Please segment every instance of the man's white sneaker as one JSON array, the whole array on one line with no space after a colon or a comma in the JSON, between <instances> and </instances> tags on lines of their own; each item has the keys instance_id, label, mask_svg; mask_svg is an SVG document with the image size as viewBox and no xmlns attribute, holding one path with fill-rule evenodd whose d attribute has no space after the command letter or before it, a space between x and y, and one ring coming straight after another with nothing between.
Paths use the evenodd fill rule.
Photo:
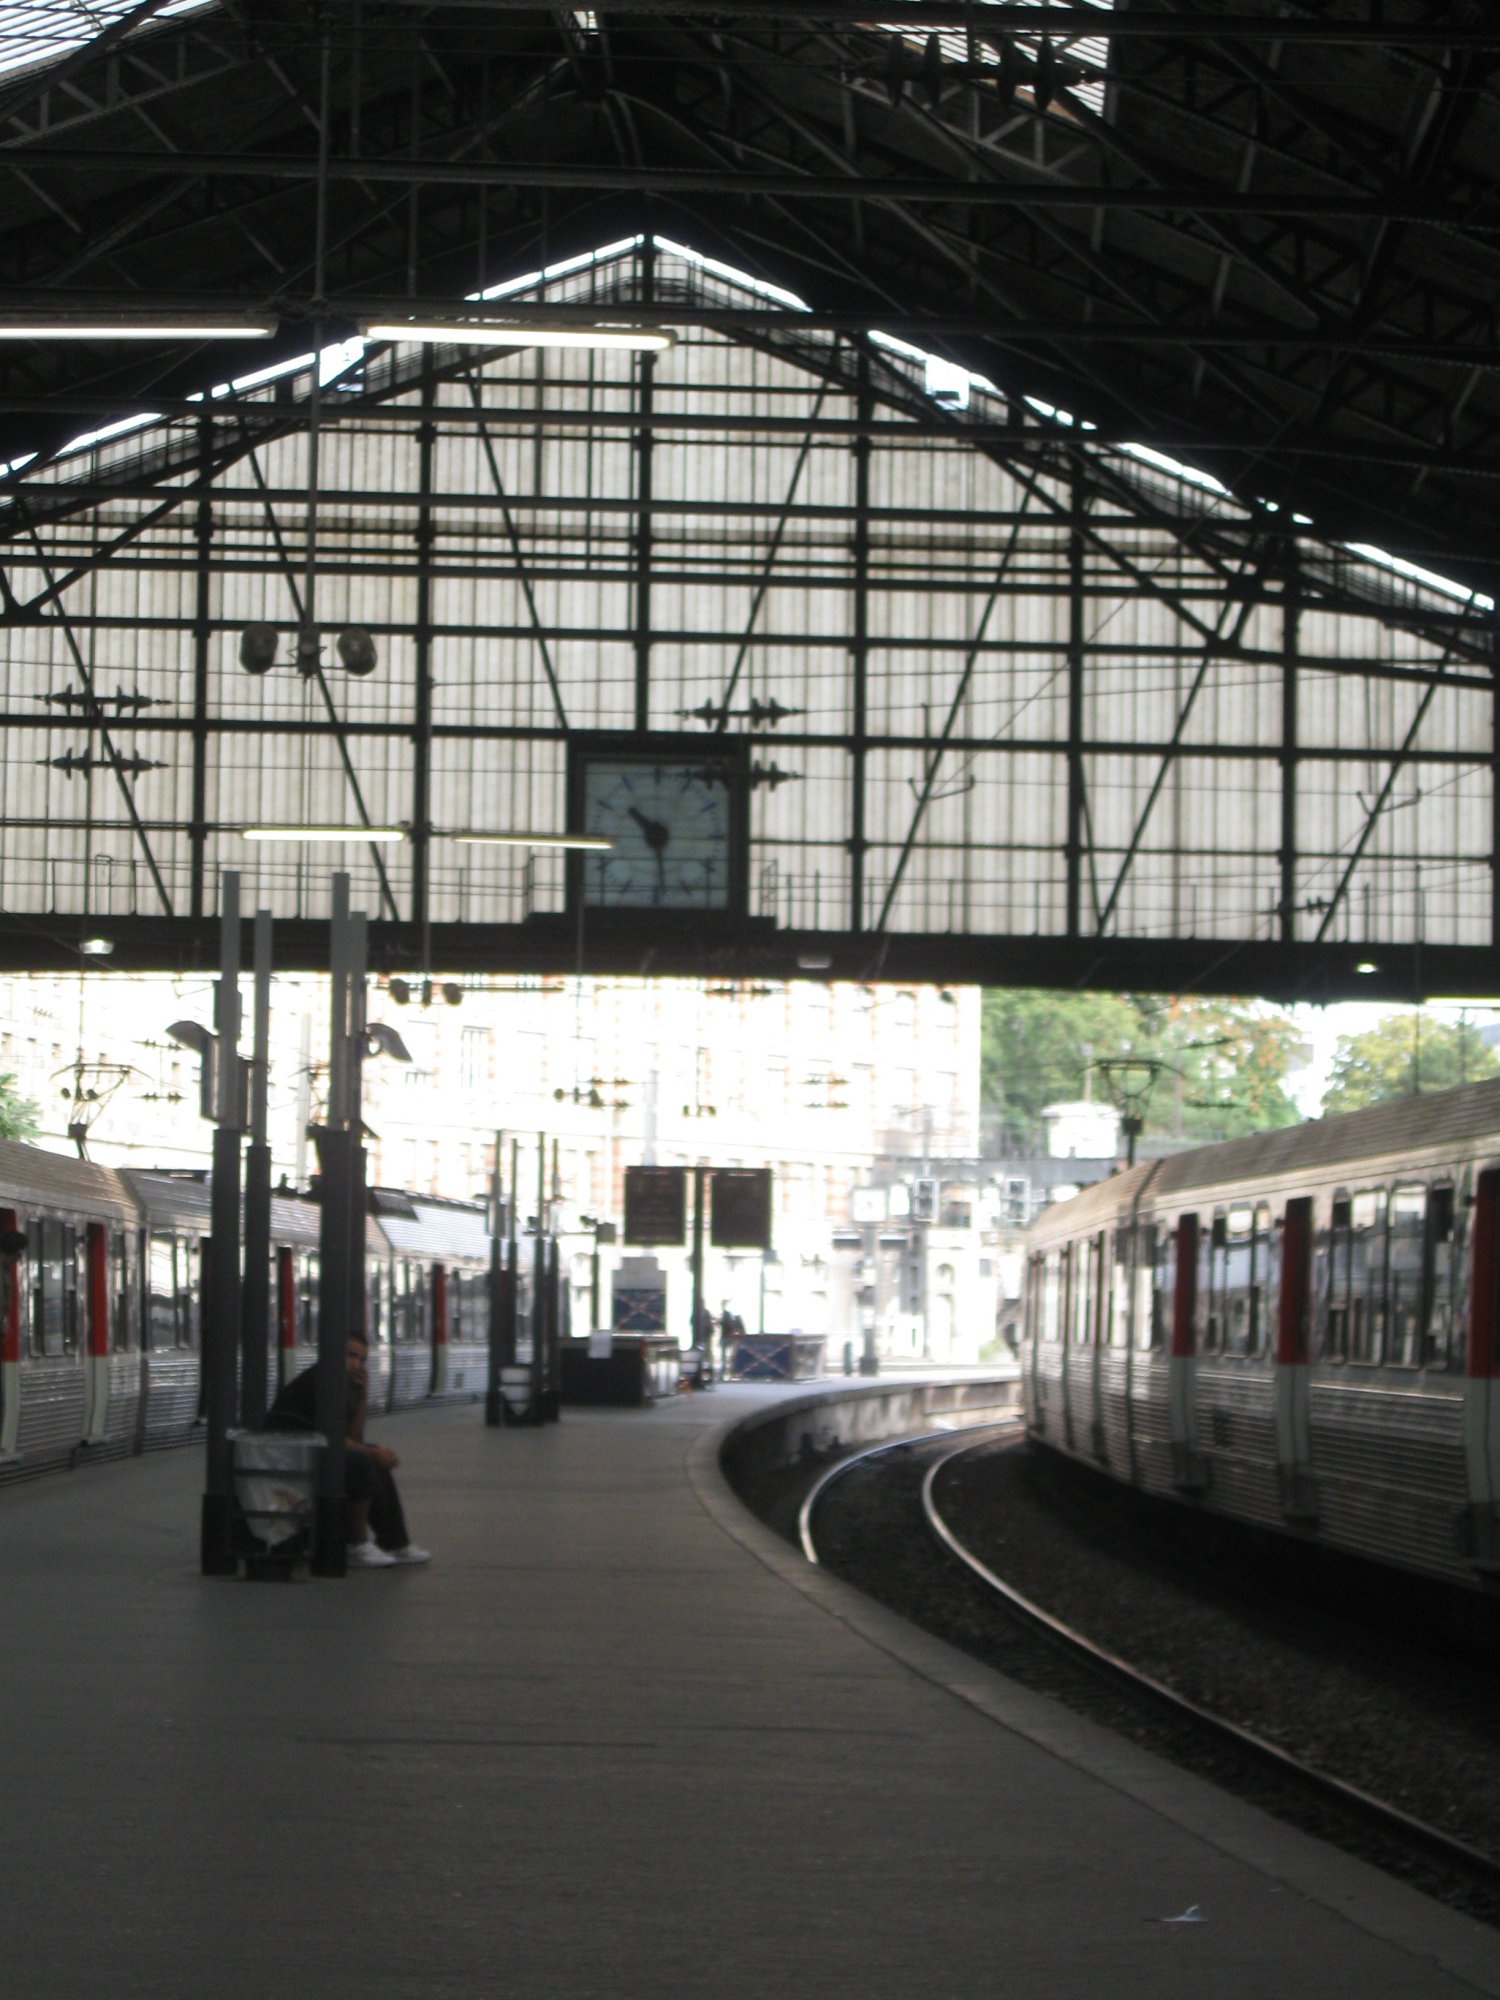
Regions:
<instances>
[{"instance_id":1,"label":"man's white sneaker","mask_svg":"<svg viewBox=\"0 0 1500 2000\"><path fill-rule=\"evenodd\" d=\"M397 1558L379 1547L373 1539L361 1542L347 1544L346 1562L348 1569L392 1567Z\"/></svg>"},{"instance_id":2,"label":"man's white sneaker","mask_svg":"<svg viewBox=\"0 0 1500 2000\"><path fill-rule=\"evenodd\" d=\"M417 1545L408 1543L404 1546L388 1552L388 1559L398 1564L421 1564L430 1561L430 1551Z\"/></svg>"}]
</instances>

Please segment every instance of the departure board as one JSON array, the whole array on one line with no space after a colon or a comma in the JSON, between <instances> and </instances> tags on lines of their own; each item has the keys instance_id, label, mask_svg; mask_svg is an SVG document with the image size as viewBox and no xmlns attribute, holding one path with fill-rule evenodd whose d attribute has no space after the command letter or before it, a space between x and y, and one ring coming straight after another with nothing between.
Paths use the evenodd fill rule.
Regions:
<instances>
[{"instance_id":1,"label":"departure board","mask_svg":"<svg viewBox=\"0 0 1500 2000\"><path fill-rule=\"evenodd\" d=\"M772 1173L770 1169L714 1169L711 1178L711 1209L710 1240L715 1247L768 1250L771 1246L772 1196Z\"/></svg>"},{"instance_id":2,"label":"departure board","mask_svg":"<svg viewBox=\"0 0 1500 2000\"><path fill-rule=\"evenodd\" d=\"M680 1246L685 1243L687 1206L686 1188L687 1170L681 1167L629 1166L625 1169L624 1240L627 1244L645 1246Z\"/></svg>"}]
</instances>

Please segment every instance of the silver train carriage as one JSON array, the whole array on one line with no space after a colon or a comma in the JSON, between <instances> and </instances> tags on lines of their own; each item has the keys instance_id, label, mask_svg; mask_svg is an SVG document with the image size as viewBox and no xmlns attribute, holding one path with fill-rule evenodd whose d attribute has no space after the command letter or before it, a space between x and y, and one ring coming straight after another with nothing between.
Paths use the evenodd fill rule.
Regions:
<instances>
[{"instance_id":1,"label":"silver train carriage","mask_svg":"<svg viewBox=\"0 0 1500 2000\"><path fill-rule=\"evenodd\" d=\"M202 1435L201 1304L211 1191L206 1175L107 1168L0 1139L0 1233L19 1229L27 1239L20 1258L0 1260L0 1481L84 1460L180 1444ZM482 1396L486 1381L489 1247L482 1206L378 1190L366 1226L365 1321L371 1341L371 1408ZM306 1197L277 1190L272 1197L272 1264L267 1332L269 1390L316 1358L319 1209Z\"/></svg>"},{"instance_id":2,"label":"silver train carriage","mask_svg":"<svg viewBox=\"0 0 1500 2000\"><path fill-rule=\"evenodd\" d=\"M1500 1080L1216 1145L1125 1170L1047 1211L1029 1233L1022 1368L1028 1426L1034 1437L1145 1491L1392 1565L1474 1587L1500 1576Z\"/></svg>"}]
</instances>

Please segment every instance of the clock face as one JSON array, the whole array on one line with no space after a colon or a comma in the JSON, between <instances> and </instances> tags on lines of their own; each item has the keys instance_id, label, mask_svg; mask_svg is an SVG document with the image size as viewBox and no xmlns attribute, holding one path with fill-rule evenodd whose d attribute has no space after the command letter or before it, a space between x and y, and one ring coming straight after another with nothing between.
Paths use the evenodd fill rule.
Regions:
<instances>
[{"instance_id":1,"label":"clock face","mask_svg":"<svg viewBox=\"0 0 1500 2000\"><path fill-rule=\"evenodd\" d=\"M586 762L581 774L584 831L613 840L612 851L583 855L583 898L589 907L727 910L731 907L732 812L728 774L705 757L692 761L645 755L639 761L617 758Z\"/></svg>"}]
</instances>

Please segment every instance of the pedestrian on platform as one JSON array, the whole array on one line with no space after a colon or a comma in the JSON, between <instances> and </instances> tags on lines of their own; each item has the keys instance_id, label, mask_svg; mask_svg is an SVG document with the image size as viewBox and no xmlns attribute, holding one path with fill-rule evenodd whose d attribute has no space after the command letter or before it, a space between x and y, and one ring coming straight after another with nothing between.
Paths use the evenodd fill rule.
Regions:
<instances>
[{"instance_id":1,"label":"pedestrian on platform","mask_svg":"<svg viewBox=\"0 0 1500 2000\"><path fill-rule=\"evenodd\" d=\"M411 1541L393 1474L399 1462L395 1453L364 1438L368 1389L368 1344L362 1331L351 1331L345 1344L347 1377L345 1467L347 1561L350 1568L374 1568L425 1563L431 1554ZM314 1365L284 1384L266 1418L267 1429L314 1430L317 1426L317 1371Z\"/></svg>"}]
</instances>

